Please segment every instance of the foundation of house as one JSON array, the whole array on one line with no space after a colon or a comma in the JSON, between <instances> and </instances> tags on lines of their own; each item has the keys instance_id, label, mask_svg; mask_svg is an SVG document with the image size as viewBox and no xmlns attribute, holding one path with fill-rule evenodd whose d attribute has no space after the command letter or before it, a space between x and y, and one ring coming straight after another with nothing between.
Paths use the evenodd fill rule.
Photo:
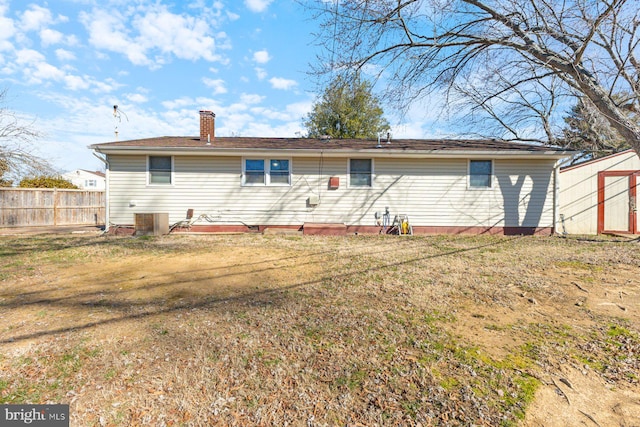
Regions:
<instances>
[{"instance_id":1,"label":"foundation of house","mask_svg":"<svg viewBox=\"0 0 640 427\"><path fill-rule=\"evenodd\" d=\"M170 234L229 233L293 234L341 236L363 234L386 234L384 229L379 226L364 226L354 225L350 226L343 223L305 223L301 225L267 225L253 226L228 224L220 225L193 225L189 227L175 227ZM482 234L497 235L525 235L548 236L555 233L554 227L464 227L458 226L454 227L440 226L419 226L413 225L413 235L478 235ZM135 230L133 225L120 225L110 227L109 234L120 235L133 235Z\"/></svg>"}]
</instances>

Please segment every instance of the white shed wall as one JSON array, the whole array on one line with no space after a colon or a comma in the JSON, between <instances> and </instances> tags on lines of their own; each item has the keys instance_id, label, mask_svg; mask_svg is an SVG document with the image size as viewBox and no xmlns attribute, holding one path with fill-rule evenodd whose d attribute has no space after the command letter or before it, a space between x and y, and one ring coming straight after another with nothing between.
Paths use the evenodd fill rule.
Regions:
<instances>
[{"instance_id":1,"label":"white shed wall","mask_svg":"<svg viewBox=\"0 0 640 427\"><path fill-rule=\"evenodd\" d=\"M559 198L560 209L558 213L564 217L564 229L561 223L558 228L559 233L565 231L569 234L597 234L598 180L598 173L602 171L623 171L640 170L640 160L634 151L628 151L563 170L559 174L560 193Z\"/></svg>"},{"instance_id":2,"label":"white shed wall","mask_svg":"<svg viewBox=\"0 0 640 427\"><path fill-rule=\"evenodd\" d=\"M194 208L194 215L207 214L219 224L276 225L300 225L306 222L327 222L366 226L375 224L374 212L383 212L387 205L392 214L408 214L413 226L490 227L553 227L553 174L554 160L495 160L493 187L488 189L468 189L468 159L416 159L374 158L374 182L372 188L348 188L348 158L291 158L292 186L241 186L242 157L174 156L174 184L170 186L147 186L146 181L146 155L110 155L110 222L114 224L132 224L135 212L168 212L171 224L184 219L187 209ZM327 189L330 176L340 177L340 187L335 190ZM319 195L319 204L314 207L307 204L310 195Z\"/></svg>"}]
</instances>

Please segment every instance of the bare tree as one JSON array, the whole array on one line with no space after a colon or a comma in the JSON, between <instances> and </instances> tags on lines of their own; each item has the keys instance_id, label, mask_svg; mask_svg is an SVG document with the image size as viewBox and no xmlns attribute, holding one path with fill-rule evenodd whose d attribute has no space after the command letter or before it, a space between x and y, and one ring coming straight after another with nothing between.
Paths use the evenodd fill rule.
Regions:
<instances>
[{"instance_id":1,"label":"bare tree","mask_svg":"<svg viewBox=\"0 0 640 427\"><path fill-rule=\"evenodd\" d=\"M567 96L558 79L554 76L536 79L535 84L524 84L513 86L510 79L497 69L491 75L487 75L487 81L480 86L465 82L456 83L454 89L457 94L461 94L458 101L449 101L455 111L463 111L467 113L467 118L461 125L461 129L472 135L483 137L498 137L502 139L549 144L563 144L562 131L556 121L559 114L558 107Z\"/></svg>"},{"instance_id":2,"label":"bare tree","mask_svg":"<svg viewBox=\"0 0 640 427\"><path fill-rule=\"evenodd\" d=\"M553 134L553 121L562 121L552 113L562 96L585 96L636 151L640 152L640 129L628 114L640 112L639 9L637 0L335 0L317 0L313 6L322 25L318 40L326 53L320 60L319 72L368 69L374 70L388 82L388 95L403 106L430 92L444 89L450 101L457 102L463 97L473 102L477 109L487 109L515 131L518 123L495 107L520 99L520 107L534 107L528 113L547 119L548 123L542 125L544 132ZM629 97L623 100L614 100L613 93L628 93Z\"/></svg>"},{"instance_id":3,"label":"bare tree","mask_svg":"<svg viewBox=\"0 0 640 427\"><path fill-rule=\"evenodd\" d=\"M18 117L15 113L4 106L7 95L7 89L0 91L0 186L8 186L26 176L45 174L49 174L53 172L51 165L44 159L34 154L33 142L42 134L33 128L33 123L26 123Z\"/></svg>"}]
</instances>

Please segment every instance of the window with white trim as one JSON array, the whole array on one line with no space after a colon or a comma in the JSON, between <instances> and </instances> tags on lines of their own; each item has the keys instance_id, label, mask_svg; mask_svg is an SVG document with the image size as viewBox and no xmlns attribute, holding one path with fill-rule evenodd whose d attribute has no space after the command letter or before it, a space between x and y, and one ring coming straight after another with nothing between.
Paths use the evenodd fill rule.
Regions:
<instances>
[{"instance_id":1,"label":"window with white trim","mask_svg":"<svg viewBox=\"0 0 640 427\"><path fill-rule=\"evenodd\" d=\"M349 187L372 187L373 177L373 159L349 159Z\"/></svg>"},{"instance_id":2,"label":"window with white trim","mask_svg":"<svg viewBox=\"0 0 640 427\"><path fill-rule=\"evenodd\" d=\"M84 187L87 188L92 187L96 187L97 185L97 180L85 180Z\"/></svg>"},{"instance_id":3,"label":"window with white trim","mask_svg":"<svg viewBox=\"0 0 640 427\"><path fill-rule=\"evenodd\" d=\"M172 185L173 161L171 156L148 156L148 183L151 185Z\"/></svg>"},{"instance_id":4,"label":"window with white trim","mask_svg":"<svg viewBox=\"0 0 640 427\"><path fill-rule=\"evenodd\" d=\"M277 186L288 186L291 182L291 171L289 159L275 159L253 158L245 158L243 161L243 177L242 184L249 186L262 186L266 185Z\"/></svg>"},{"instance_id":5,"label":"window with white trim","mask_svg":"<svg viewBox=\"0 0 640 427\"><path fill-rule=\"evenodd\" d=\"M469 165L469 188L492 188L493 165L491 160L470 160Z\"/></svg>"}]
</instances>

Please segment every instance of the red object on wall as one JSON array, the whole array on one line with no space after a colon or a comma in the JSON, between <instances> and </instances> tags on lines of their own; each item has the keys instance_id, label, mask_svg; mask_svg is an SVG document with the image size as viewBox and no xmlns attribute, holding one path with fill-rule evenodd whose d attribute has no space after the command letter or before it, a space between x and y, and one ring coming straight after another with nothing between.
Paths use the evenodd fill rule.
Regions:
<instances>
[{"instance_id":1,"label":"red object on wall","mask_svg":"<svg viewBox=\"0 0 640 427\"><path fill-rule=\"evenodd\" d=\"M329 182L329 189L338 189L339 187L339 177L330 177Z\"/></svg>"}]
</instances>

